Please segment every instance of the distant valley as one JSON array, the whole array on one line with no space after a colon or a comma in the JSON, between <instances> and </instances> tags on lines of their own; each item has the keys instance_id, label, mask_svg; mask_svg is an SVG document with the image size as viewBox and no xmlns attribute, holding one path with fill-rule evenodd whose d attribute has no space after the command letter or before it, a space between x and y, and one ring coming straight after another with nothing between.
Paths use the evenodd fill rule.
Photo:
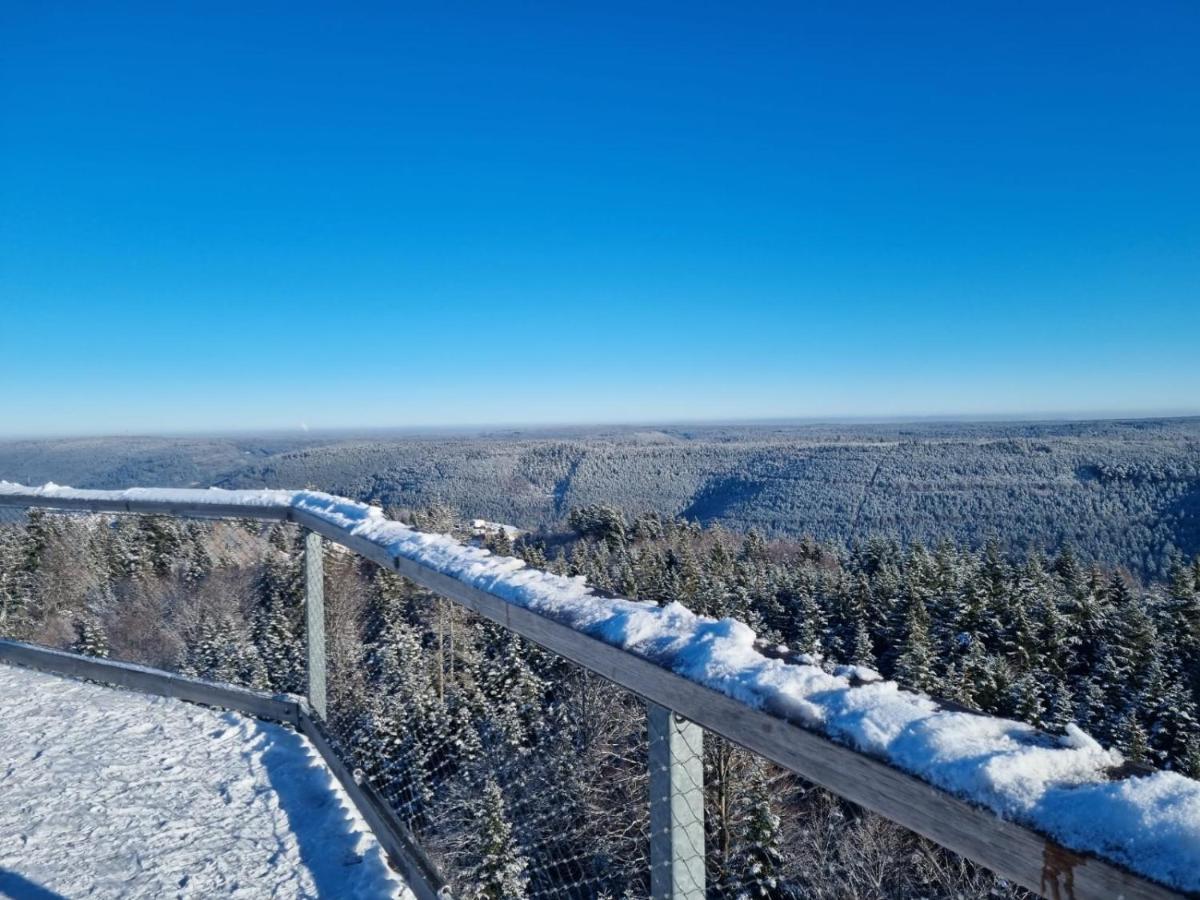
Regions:
<instances>
[{"instance_id":1,"label":"distant valley","mask_svg":"<svg viewBox=\"0 0 1200 900\"><path fill-rule=\"evenodd\" d=\"M1069 542L1082 556L1125 566L1143 576L1162 575L1171 553L1200 553L1200 418L1093 422L742 426L608 428L431 435L363 433L213 437L123 437L0 442L0 478L31 483L50 481L81 487L110 488L133 486L311 487L407 509L447 503L464 516L508 522L531 530L560 528L573 507L606 502L631 514L650 511L776 536L809 536L843 545L878 535L931 543L945 537L973 547L994 536L1010 549L1055 549Z\"/></svg>"}]
</instances>

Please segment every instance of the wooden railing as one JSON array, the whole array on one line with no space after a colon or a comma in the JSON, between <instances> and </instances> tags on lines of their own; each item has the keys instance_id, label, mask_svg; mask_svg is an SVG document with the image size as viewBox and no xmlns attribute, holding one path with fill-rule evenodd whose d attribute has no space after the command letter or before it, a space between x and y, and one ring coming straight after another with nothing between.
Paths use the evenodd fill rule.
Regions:
<instances>
[{"instance_id":1,"label":"wooden railing","mask_svg":"<svg viewBox=\"0 0 1200 900\"><path fill-rule=\"evenodd\" d=\"M291 504L182 502L178 499L125 499L117 497L49 497L37 492L0 494L0 506L211 518L248 518L296 523L306 529L306 570L308 590L309 695L305 709L312 711L307 728L321 745L319 722L325 708L325 674L320 539L332 541L449 599L643 698L648 704L652 759L658 759L665 789L652 792L651 802L676 806L651 810L652 833L651 866L653 896L703 900L703 872L696 873L694 860L682 860L678 847L696 839L695 822L679 816L679 809L703 810L702 786L696 785L701 737L687 729L697 725L761 755L801 777L909 829L1031 891L1053 900L1106 900L1110 898L1168 898L1185 896L1100 858L1068 849L1032 829L1007 820L867 755L829 739L776 712L755 708L679 675L655 663L415 561L393 554L387 547ZM436 897L442 884L423 859L409 854L407 831L386 811L386 804L377 804L368 820L400 836L387 843L423 900Z\"/></svg>"}]
</instances>

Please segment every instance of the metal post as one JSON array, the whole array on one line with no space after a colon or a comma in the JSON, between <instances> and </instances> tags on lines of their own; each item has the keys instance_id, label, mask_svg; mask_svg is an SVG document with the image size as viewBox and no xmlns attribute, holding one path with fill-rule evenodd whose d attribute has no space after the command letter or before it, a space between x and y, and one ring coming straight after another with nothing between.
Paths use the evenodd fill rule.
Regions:
<instances>
[{"instance_id":1,"label":"metal post","mask_svg":"<svg viewBox=\"0 0 1200 900\"><path fill-rule=\"evenodd\" d=\"M706 888L704 822L703 728L674 714L671 710L648 703L649 758L651 896L654 900L704 900Z\"/></svg>"},{"instance_id":2,"label":"metal post","mask_svg":"<svg viewBox=\"0 0 1200 900\"><path fill-rule=\"evenodd\" d=\"M311 531L306 531L304 556L305 568L307 650L307 694L310 707L316 716L323 721L327 719L324 597L324 581L321 536Z\"/></svg>"}]
</instances>

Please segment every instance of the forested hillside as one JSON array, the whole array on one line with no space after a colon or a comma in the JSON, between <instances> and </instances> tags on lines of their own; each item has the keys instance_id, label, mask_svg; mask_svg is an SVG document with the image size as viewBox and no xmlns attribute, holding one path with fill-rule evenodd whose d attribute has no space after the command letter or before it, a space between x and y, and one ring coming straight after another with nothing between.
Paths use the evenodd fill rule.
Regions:
<instances>
[{"instance_id":1,"label":"forested hillside","mask_svg":"<svg viewBox=\"0 0 1200 900\"><path fill-rule=\"evenodd\" d=\"M125 487L134 485L315 488L400 508L419 508L441 501L466 516L507 522L529 529L561 527L571 507L610 502L632 513L651 512L781 537L809 536L847 548L876 536L931 544L943 536L977 549L992 537L1005 549L1055 551L1070 544L1082 560L1122 566L1143 577L1166 577L1171 554L1200 552L1200 419L1081 423L719 427L589 430L445 436L360 435L203 439L105 439L0 443L0 477L32 484L49 480L81 487Z\"/></svg>"}]
</instances>

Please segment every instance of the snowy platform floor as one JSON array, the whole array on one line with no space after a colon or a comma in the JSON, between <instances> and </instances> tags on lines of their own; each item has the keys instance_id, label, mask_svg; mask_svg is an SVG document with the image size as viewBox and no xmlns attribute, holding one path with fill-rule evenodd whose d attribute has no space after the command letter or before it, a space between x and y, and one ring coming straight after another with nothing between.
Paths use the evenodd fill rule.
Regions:
<instances>
[{"instance_id":1,"label":"snowy platform floor","mask_svg":"<svg viewBox=\"0 0 1200 900\"><path fill-rule=\"evenodd\" d=\"M388 867L381 848L307 740L287 727L177 701L84 683L0 664L0 897L48 900L58 897L272 897L412 897Z\"/></svg>"}]
</instances>

